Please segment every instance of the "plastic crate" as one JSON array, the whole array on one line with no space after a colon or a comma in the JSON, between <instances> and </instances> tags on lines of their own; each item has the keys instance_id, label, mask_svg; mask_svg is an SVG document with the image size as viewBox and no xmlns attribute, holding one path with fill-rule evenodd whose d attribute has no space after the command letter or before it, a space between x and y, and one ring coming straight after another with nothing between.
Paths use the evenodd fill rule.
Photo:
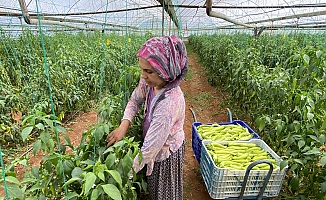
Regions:
<instances>
[{"instance_id":1,"label":"plastic crate","mask_svg":"<svg viewBox=\"0 0 326 200\"><path fill-rule=\"evenodd\" d=\"M199 122L194 122L192 125L192 147L197 161L200 165L201 150L202 144L202 139L199 135L196 127L197 127L203 124ZM231 122L220 122L216 124L223 125L232 125L230 124L236 125L238 124L242 126L243 127L247 128L250 133L253 134L253 137L251 138L260 139L259 135L252 130L246 123L240 120L235 120ZM209 123L212 124L214 123Z\"/></svg>"},{"instance_id":2,"label":"plastic crate","mask_svg":"<svg viewBox=\"0 0 326 200\"><path fill-rule=\"evenodd\" d=\"M208 152L205 144L212 143L212 141L205 141L204 139L202 147L201 156L200 170L209 194L213 199L234 199L239 197L241 190L246 170L231 170L227 168L218 168L215 164ZM258 195L267 174L268 174L268 170L251 170L249 174L246 186L244 191L243 198L246 199L255 199ZM274 169L268 182L263 194L263 198L272 197L277 197L279 193L282 186L283 182L288 166L284 167L281 171L280 168ZM279 156L262 140L258 139L252 139L248 141L238 141L236 142L249 143L253 143L257 145L263 149L271 155L277 162L278 167L281 161ZM222 144L226 142L213 142Z\"/></svg>"}]
</instances>

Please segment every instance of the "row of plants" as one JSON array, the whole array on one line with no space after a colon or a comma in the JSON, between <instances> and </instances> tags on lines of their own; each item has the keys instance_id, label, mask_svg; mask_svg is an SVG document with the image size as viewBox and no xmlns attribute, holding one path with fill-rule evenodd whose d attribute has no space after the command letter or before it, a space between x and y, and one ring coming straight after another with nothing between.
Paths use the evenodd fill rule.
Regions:
<instances>
[{"instance_id":1,"label":"row of plants","mask_svg":"<svg viewBox=\"0 0 326 200\"><path fill-rule=\"evenodd\" d=\"M215 35L192 35L189 40L204 67L207 72L211 84L221 87L229 91L233 104L240 107L243 111L249 114L262 139L289 164L289 169L282 189L281 198L323 199L326 194L326 172L325 168L326 160L325 146L326 136L326 61L325 34L292 34L272 35L264 34L257 38L245 34Z\"/></svg>"},{"instance_id":2,"label":"row of plants","mask_svg":"<svg viewBox=\"0 0 326 200\"><path fill-rule=\"evenodd\" d=\"M106 135L119 125L127 99L139 80L141 73L136 56L137 51L144 42L153 35L138 36L134 35L120 36L113 34L104 34L99 32L61 33L56 33L49 35L36 34L27 31L16 38L1 32L0 53L0 126L1 154L5 153L7 160L1 168L0 182L6 193L6 198L15 199L139 199L139 195L146 193L146 184L143 178L143 173L135 174L132 168L134 158L139 152L139 146L142 142L141 133L141 114L137 115L131 128L124 140L108 148L106 146ZM98 109L99 122L84 133L80 142L75 148L71 143L64 124L68 120L73 118L74 113L91 109ZM45 154L39 167L30 165L28 153L23 157L13 159L9 164L10 146L22 148L33 143L33 155L41 151ZM21 181L14 169L18 164L23 165L28 169ZM15 118L18 112L20 119Z\"/></svg>"},{"instance_id":3,"label":"row of plants","mask_svg":"<svg viewBox=\"0 0 326 200\"><path fill-rule=\"evenodd\" d=\"M0 175L3 186L7 191L7 197L14 200L19 199L33 200L42 199L106 199L125 200L130 199L137 200L143 194L147 193L147 185L144 180L145 172L135 173L132 167L135 156L141 153L139 146L142 141L139 137L141 136L141 128L140 123L133 124L127 136L121 141L107 148L106 135L120 124L122 114L123 93L119 95L107 95L103 98L99 107L99 115L100 121L94 126L83 133L80 143L75 147L71 144L70 139L65 128L61 124L54 115L46 115L38 105L34 115L30 115L23 124L22 136L25 141L32 133L39 135L34 141L33 148L34 155L41 151L47 155L42 158L39 167L29 165L27 157L17 159L8 166L4 176ZM24 165L28 169L25 173L23 179L19 181L13 167L18 163ZM66 151L70 149L70 154Z\"/></svg>"},{"instance_id":4,"label":"row of plants","mask_svg":"<svg viewBox=\"0 0 326 200\"><path fill-rule=\"evenodd\" d=\"M81 32L76 34L63 33L59 32L52 35L47 35L41 36L25 30L25 33L17 37L13 37L6 35L2 31L0 39L0 101L0 140L11 143L19 142L19 129L14 125L18 123L14 115L19 112L24 117L30 114L34 106L38 102L42 102L49 105L46 113L51 113L52 111L50 100L52 99L54 110L59 119L65 121L71 118L77 111L85 111L89 109L98 102L102 95L108 93L114 94L125 93L125 99L129 96L140 75L140 71L137 62L136 53L148 36L143 37L130 34L129 38L123 37L113 34L104 34L99 32L91 33L85 33Z\"/></svg>"}]
</instances>

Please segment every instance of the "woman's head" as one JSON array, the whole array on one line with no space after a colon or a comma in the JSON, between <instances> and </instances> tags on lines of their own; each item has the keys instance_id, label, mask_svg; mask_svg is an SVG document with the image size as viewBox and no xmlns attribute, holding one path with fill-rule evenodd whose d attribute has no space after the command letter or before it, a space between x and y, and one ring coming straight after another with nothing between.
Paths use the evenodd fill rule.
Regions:
<instances>
[{"instance_id":1,"label":"woman's head","mask_svg":"<svg viewBox=\"0 0 326 200\"><path fill-rule=\"evenodd\" d=\"M162 79L157 72L147 60L141 57L139 57L139 63L140 67L142 70L141 78L142 78L145 80L149 87L156 87L157 89L161 89L168 83Z\"/></svg>"},{"instance_id":2,"label":"woman's head","mask_svg":"<svg viewBox=\"0 0 326 200\"><path fill-rule=\"evenodd\" d=\"M137 57L144 59L154 68L157 73L163 80L163 81L167 82L169 89L180 85L181 82L184 78L187 72L188 68L187 58L187 54L185 46L182 40L175 36L165 36L163 37L155 37L148 40L145 43L138 52Z\"/></svg>"}]
</instances>

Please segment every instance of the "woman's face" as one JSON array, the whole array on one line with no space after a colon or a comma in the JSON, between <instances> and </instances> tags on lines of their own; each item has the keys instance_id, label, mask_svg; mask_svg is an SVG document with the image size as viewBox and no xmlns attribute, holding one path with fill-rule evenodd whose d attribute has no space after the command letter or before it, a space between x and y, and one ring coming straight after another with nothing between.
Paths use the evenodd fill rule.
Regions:
<instances>
[{"instance_id":1,"label":"woman's face","mask_svg":"<svg viewBox=\"0 0 326 200\"><path fill-rule=\"evenodd\" d=\"M162 89L166 84L166 82L160 77L156 71L146 59L139 57L139 63L140 67L142 70L141 78L143 78L149 86L157 89Z\"/></svg>"}]
</instances>

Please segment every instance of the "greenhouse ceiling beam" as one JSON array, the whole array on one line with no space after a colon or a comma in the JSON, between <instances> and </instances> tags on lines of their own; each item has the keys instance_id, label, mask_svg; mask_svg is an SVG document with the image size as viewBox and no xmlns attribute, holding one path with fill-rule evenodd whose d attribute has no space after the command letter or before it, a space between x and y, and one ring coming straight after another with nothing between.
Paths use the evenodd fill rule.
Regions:
<instances>
[{"instance_id":1,"label":"greenhouse ceiling beam","mask_svg":"<svg viewBox=\"0 0 326 200\"><path fill-rule=\"evenodd\" d=\"M163 9L167 12L177 28L179 29L180 28L180 24L176 14L174 8L173 4L171 0L157 0L161 5L161 6L165 8Z\"/></svg>"},{"instance_id":2,"label":"greenhouse ceiling beam","mask_svg":"<svg viewBox=\"0 0 326 200\"><path fill-rule=\"evenodd\" d=\"M173 5L171 0L157 0L161 5L150 6L133 8L125 9L114 10L108 11L109 10L104 11L90 12L85 12L71 13L67 13L49 14L44 14L44 16L62 16L75 15L73 16L80 15L99 14L109 13L122 12L130 11L134 10L147 9L153 8L162 7L164 6L164 10L168 13L170 17L178 28L179 28L180 24L178 20L177 16L174 9L175 5ZM23 0L19 0L19 2L26 2ZM28 12L27 9L26 7L25 12L29 13Z\"/></svg>"},{"instance_id":3,"label":"greenhouse ceiling beam","mask_svg":"<svg viewBox=\"0 0 326 200\"><path fill-rule=\"evenodd\" d=\"M42 15L42 18L46 20L49 20L63 22L84 23L82 24L94 24L108 26L116 27L125 28L125 27L133 29L139 29L136 27L130 26L126 26L114 24L109 23L97 22L88 21L82 20L78 20L74 19L50 17ZM21 17L22 17L22 14L20 13L1 12L0 12L0 16ZM38 19L38 15L36 14L29 14L29 19Z\"/></svg>"},{"instance_id":4,"label":"greenhouse ceiling beam","mask_svg":"<svg viewBox=\"0 0 326 200\"><path fill-rule=\"evenodd\" d=\"M322 28L326 27L326 24L322 24L320 25L282 25L270 26L266 26L267 29L272 28L278 28L276 29L283 28L296 28L294 29L299 28L299 29L310 28Z\"/></svg>"},{"instance_id":5,"label":"greenhouse ceiling beam","mask_svg":"<svg viewBox=\"0 0 326 200\"><path fill-rule=\"evenodd\" d=\"M24 20L27 24L36 25L39 23L49 25L56 25L68 27L79 30L87 30L91 31L98 30L105 30L102 28L90 28L73 25L65 23L66 22L70 22L87 24L91 24L106 25L120 27L137 28L135 27L125 26L119 25L102 23L98 22L92 22L83 20L79 20L67 19L48 17L44 17L44 20L39 20L38 17L40 15L34 14L30 16L26 5L25 0L18 0L21 7ZM21 16L22 15L18 16L21 17ZM8 12L7 15L8 17Z\"/></svg>"},{"instance_id":6,"label":"greenhouse ceiling beam","mask_svg":"<svg viewBox=\"0 0 326 200\"><path fill-rule=\"evenodd\" d=\"M303 4L280 6L213 6L212 4L212 8L225 9L267 9L278 8L282 9L289 8L311 8L322 7L326 7L326 3L318 3L316 4ZM123 12L136 10L149 9L153 8L162 7L162 5L156 5L152 6L148 6L133 8L114 10L101 11L91 12L82 12L62 13L55 13L57 14L51 13L45 13L42 15L47 16L67 16L72 15L76 16L79 15L100 14L110 13ZM192 8L197 9L202 8L206 8L205 6L189 5L179 5L175 4L171 5L170 3L169 7ZM0 16L4 16L8 15L7 12L1 12ZM6 7L0 6L0 8L7 9ZM34 15L30 13L31 16Z\"/></svg>"},{"instance_id":7,"label":"greenhouse ceiling beam","mask_svg":"<svg viewBox=\"0 0 326 200\"><path fill-rule=\"evenodd\" d=\"M14 28L3 28L1 29L7 32L21 32L24 31L20 28L12 29ZM51 29L47 29L41 30L46 32L48 31L49 32L60 32L61 30L53 28ZM124 31L124 29L118 28L109 28L105 30L112 31ZM33 28L28 30L33 31L39 32L40 30L37 28ZM66 29L63 31L74 31L77 29Z\"/></svg>"},{"instance_id":8,"label":"greenhouse ceiling beam","mask_svg":"<svg viewBox=\"0 0 326 200\"><path fill-rule=\"evenodd\" d=\"M322 10L324 11L320 11L305 13L299 14L286 16L282 17L278 17L269 19L253 21L252 22L248 22L248 24L260 23L267 22L271 22L284 20L289 19L293 19L297 18L298 19L302 17L310 17L322 15L326 15L326 10Z\"/></svg>"},{"instance_id":9,"label":"greenhouse ceiling beam","mask_svg":"<svg viewBox=\"0 0 326 200\"><path fill-rule=\"evenodd\" d=\"M256 26L245 24L241 22L234 20L228 17L224 14L219 12L216 12L212 10L212 0L206 0L206 14L211 17L214 17L222 19L237 25L243 26L249 28L256 28Z\"/></svg>"},{"instance_id":10,"label":"greenhouse ceiling beam","mask_svg":"<svg viewBox=\"0 0 326 200\"><path fill-rule=\"evenodd\" d=\"M297 18L298 19L302 17L309 17L322 15L326 15L326 10L322 11L320 11L305 13L295 15L291 15L287 16L274 18L262 20L252 21L253 22L248 22L248 24L254 24L266 22L271 22L284 20L289 19L293 19ZM229 25L225 26L219 26L215 28L219 29L229 29L234 25ZM269 25L265 26L261 26L261 28L266 27L275 27L275 25ZM288 26L292 27L300 24L296 24L294 25L285 25L283 26ZM282 25L277 25L280 26Z\"/></svg>"},{"instance_id":11,"label":"greenhouse ceiling beam","mask_svg":"<svg viewBox=\"0 0 326 200\"><path fill-rule=\"evenodd\" d=\"M285 26L283 27L280 26L278 27L273 26L275 27L269 26L271 27L265 27L265 30L271 30L288 29L307 29L312 29L316 30L317 27L319 30L324 30L326 28L326 24L323 25L307 26L300 26L296 27L283 25ZM212 31L216 30L218 29L214 28L195 28L193 29L189 29L186 31ZM241 27L232 27L226 28L228 27L217 28L220 30L248 30L248 29Z\"/></svg>"},{"instance_id":12,"label":"greenhouse ceiling beam","mask_svg":"<svg viewBox=\"0 0 326 200\"><path fill-rule=\"evenodd\" d=\"M89 21L83 20L70 19L66 18L62 18L50 17L45 16L43 17L45 20L54 21L59 21L63 23L66 22L80 23L87 24L95 24L105 26L107 26L105 25L115 27L126 28L137 29L137 27L127 26L119 25L110 23L98 22ZM37 19L37 16L31 16L31 18L33 18Z\"/></svg>"}]
</instances>

